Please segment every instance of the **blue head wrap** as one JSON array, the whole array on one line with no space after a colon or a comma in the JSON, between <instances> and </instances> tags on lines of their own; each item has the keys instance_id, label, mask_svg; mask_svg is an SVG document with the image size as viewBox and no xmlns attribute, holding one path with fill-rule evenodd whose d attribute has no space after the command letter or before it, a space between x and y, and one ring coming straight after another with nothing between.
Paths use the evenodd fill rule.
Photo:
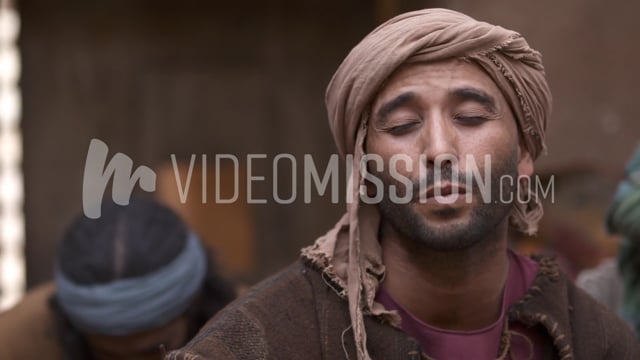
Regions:
<instances>
[{"instance_id":1,"label":"blue head wrap","mask_svg":"<svg viewBox=\"0 0 640 360\"><path fill-rule=\"evenodd\" d=\"M186 310L201 287L207 271L207 260L205 251L197 237L190 233L182 252L167 265L153 272L140 277L123 279L104 284L90 285L79 285L66 278L58 266L55 271L56 295L61 307L74 326L84 332L108 335L126 335L158 327L176 318Z\"/></svg>"}]
</instances>

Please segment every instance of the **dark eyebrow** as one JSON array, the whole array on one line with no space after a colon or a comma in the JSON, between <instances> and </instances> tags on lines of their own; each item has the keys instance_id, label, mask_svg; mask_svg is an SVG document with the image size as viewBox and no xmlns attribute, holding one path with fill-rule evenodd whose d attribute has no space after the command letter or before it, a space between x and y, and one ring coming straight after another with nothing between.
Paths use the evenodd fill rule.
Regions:
<instances>
[{"instance_id":1,"label":"dark eyebrow","mask_svg":"<svg viewBox=\"0 0 640 360\"><path fill-rule=\"evenodd\" d=\"M496 111L496 100L490 95L484 91L476 88L468 87L463 87L452 90L452 95L462 102L465 101L473 101L478 103L484 106L487 110L492 111Z\"/></svg>"},{"instance_id":2,"label":"dark eyebrow","mask_svg":"<svg viewBox=\"0 0 640 360\"><path fill-rule=\"evenodd\" d=\"M399 95L393 99L383 104L380 108L377 113L376 122L381 123L379 122L384 122L388 115L397 109L416 98L416 94L413 92L406 92Z\"/></svg>"}]
</instances>

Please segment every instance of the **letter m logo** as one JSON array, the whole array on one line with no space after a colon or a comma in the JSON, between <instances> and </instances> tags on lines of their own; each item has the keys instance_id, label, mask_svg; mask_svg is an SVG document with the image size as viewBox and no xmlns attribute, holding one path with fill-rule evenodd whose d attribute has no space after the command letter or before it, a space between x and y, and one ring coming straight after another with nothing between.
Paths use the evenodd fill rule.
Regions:
<instances>
[{"instance_id":1,"label":"letter m logo","mask_svg":"<svg viewBox=\"0 0 640 360\"><path fill-rule=\"evenodd\" d=\"M83 212L89 218L96 219L101 216L101 206L105 190L110 178L113 178L112 187L112 200L119 205L128 205L133 189L138 181L142 189L148 192L156 191L156 173L147 166L140 166L133 171L133 160L123 153L116 153L105 168L108 152L108 146L100 140L95 138L91 140L85 165L83 180Z\"/></svg>"}]
</instances>

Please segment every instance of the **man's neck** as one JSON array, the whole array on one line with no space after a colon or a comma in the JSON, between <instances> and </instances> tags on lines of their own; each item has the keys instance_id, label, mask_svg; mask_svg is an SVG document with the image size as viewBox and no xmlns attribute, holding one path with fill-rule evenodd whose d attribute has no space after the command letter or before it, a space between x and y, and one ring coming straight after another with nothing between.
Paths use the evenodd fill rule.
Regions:
<instances>
[{"instance_id":1,"label":"man's neck","mask_svg":"<svg viewBox=\"0 0 640 360\"><path fill-rule=\"evenodd\" d=\"M502 296L508 272L507 241L507 221L497 227L495 233L468 249L444 252L436 251L401 237L390 225L383 223L381 231L381 242L386 273L383 286L395 301L420 320L432 326L452 330L476 330L492 324L498 319L502 310Z\"/></svg>"}]
</instances>

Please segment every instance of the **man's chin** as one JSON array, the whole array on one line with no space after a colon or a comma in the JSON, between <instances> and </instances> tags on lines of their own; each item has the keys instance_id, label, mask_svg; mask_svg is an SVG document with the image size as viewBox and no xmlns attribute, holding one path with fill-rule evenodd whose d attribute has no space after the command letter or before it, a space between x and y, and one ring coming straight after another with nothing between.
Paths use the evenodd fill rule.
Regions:
<instances>
[{"instance_id":1,"label":"man's chin","mask_svg":"<svg viewBox=\"0 0 640 360\"><path fill-rule=\"evenodd\" d=\"M477 226L477 208L472 204L435 204L413 203L409 205L400 205L388 203L381 203L380 209L384 218L391 224L400 235L414 243L438 251L452 251L461 250L472 246L485 230Z\"/></svg>"},{"instance_id":2,"label":"man's chin","mask_svg":"<svg viewBox=\"0 0 640 360\"><path fill-rule=\"evenodd\" d=\"M469 220L471 210L471 206L468 204L418 204L413 204L413 210L421 215L426 223L431 224L445 224L452 223L456 224L463 223Z\"/></svg>"},{"instance_id":3,"label":"man's chin","mask_svg":"<svg viewBox=\"0 0 640 360\"><path fill-rule=\"evenodd\" d=\"M445 252L463 250L472 246L476 243L476 239L481 238L477 228L473 226L472 209L469 207L440 207L436 209L431 209L424 213L420 212L421 224L417 227L422 230L413 234L414 240L433 250Z\"/></svg>"}]
</instances>

